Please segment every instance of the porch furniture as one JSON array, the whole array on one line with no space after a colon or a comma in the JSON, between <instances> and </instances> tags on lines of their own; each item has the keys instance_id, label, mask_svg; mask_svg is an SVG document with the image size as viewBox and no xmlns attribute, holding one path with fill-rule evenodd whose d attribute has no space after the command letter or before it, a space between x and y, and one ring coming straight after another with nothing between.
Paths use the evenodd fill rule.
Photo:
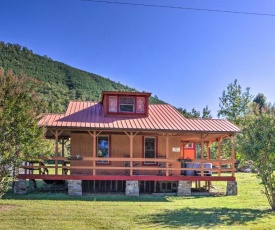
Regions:
<instances>
[{"instance_id":1,"label":"porch furniture","mask_svg":"<svg viewBox=\"0 0 275 230\"><path fill-rule=\"evenodd\" d=\"M212 169L212 163L204 163L204 170L205 168L204 172L204 176L212 176L212 170L210 170L208 169ZM201 170L200 172L199 170L195 172L197 174L195 175L201 176ZM201 164L200 167L201 169ZM206 170L207 168L208 170Z\"/></svg>"}]
</instances>

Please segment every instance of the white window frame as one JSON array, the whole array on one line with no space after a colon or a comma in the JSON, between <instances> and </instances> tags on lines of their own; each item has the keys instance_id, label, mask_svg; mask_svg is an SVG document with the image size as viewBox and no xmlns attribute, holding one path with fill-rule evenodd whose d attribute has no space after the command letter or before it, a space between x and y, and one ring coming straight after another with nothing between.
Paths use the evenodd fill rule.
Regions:
<instances>
[{"instance_id":1,"label":"white window frame","mask_svg":"<svg viewBox=\"0 0 275 230\"><path fill-rule=\"evenodd\" d=\"M135 113L135 103L136 105L135 101L135 97L124 96L120 96L122 97L119 97L118 107L119 107L118 109L120 113ZM131 98L133 100L133 104L127 103L122 103L119 101L123 98ZM131 106L132 107L132 111L125 111L121 110L121 106L123 106L123 105L127 106Z\"/></svg>"}]
</instances>

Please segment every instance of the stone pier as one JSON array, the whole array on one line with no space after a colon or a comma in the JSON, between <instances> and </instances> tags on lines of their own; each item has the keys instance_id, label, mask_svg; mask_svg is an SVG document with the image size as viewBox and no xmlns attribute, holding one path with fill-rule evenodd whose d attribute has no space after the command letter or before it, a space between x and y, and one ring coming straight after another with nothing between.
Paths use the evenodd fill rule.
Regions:
<instances>
[{"instance_id":1,"label":"stone pier","mask_svg":"<svg viewBox=\"0 0 275 230\"><path fill-rule=\"evenodd\" d=\"M135 181L126 181L126 185L125 192L126 196L139 196L139 185L137 180Z\"/></svg>"},{"instance_id":2,"label":"stone pier","mask_svg":"<svg viewBox=\"0 0 275 230\"><path fill-rule=\"evenodd\" d=\"M15 194L19 194L23 195L21 194L26 194L26 180L24 179L17 179L19 180L15 181L14 192Z\"/></svg>"},{"instance_id":3,"label":"stone pier","mask_svg":"<svg viewBox=\"0 0 275 230\"><path fill-rule=\"evenodd\" d=\"M68 195L77 196L82 196L82 181L80 180L68 180Z\"/></svg>"},{"instance_id":4,"label":"stone pier","mask_svg":"<svg viewBox=\"0 0 275 230\"><path fill-rule=\"evenodd\" d=\"M191 192L192 182L190 181L179 181L178 185L178 189L177 194L179 196L191 196Z\"/></svg>"},{"instance_id":5,"label":"stone pier","mask_svg":"<svg viewBox=\"0 0 275 230\"><path fill-rule=\"evenodd\" d=\"M237 182L235 181L230 181L228 182L227 183L226 195L228 196L234 196L238 195L238 193Z\"/></svg>"},{"instance_id":6,"label":"stone pier","mask_svg":"<svg viewBox=\"0 0 275 230\"><path fill-rule=\"evenodd\" d=\"M30 179L29 182L29 189L31 190L35 190L37 186L36 183L35 179Z\"/></svg>"}]
</instances>

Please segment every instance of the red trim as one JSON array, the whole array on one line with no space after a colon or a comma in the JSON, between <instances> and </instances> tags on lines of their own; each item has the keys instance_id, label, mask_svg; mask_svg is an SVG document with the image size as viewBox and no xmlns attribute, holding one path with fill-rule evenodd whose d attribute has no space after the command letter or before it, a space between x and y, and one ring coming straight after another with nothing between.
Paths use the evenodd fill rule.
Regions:
<instances>
[{"instance_id":1,"label":"red trim","mask_svg":"<svg viewBox=\"0 0 275 230\"><path fill-rule=\"evenodd\" d=\"M109 150L108 148L109 154L109 159L111 156L111 135L99 135L97 138L97 146L96 150L98 153L98 137L103 136L107 136L108 138L108 144L109 146L108 145ZM96 161L96 165L111 165L111 161L108 161L108 163L100 162ZM106 159L106 162L108 158L104 158L102 159L104 160Z\"/></svg>"},{"instance_id":2,"label":"red trim","mask_svg":"<svg viewBox=\"0 0 275 230\"><path fill-rule=\"evenodd\" d=\"M155 144L156 146L155 145L156 151L155 149L156 153L156 163L146 163L144 162L146 161L142 162L142 166L157 166L158 164L157 160L158 156L158 136L142 136L142 150L143 158L146 159L145 156L145 152L144 148L145 140L146 137L150 138L151 137L155 138L156 142Z\"/></svg>"},{"instance_id":3,"label":"red trim","mask_svg":"<svg viewBox=\"0 0 275 230\"><path fill-rule=\"evenodd\" d=\"M127 115L143 117L147 115L148 113L148 98L146 96L138 95L130 95L124 94L126 95L120 94L119 95L113 94L109 94L107 97L106 103L107 105L107 111L104 113L107 115ZM122 97L130 97L134 98L135 102L134 109L135 111L133 112L119 112L119 98ZM111 96L116 96L117 98L117 112L109 112L109 97ZM145 102L144 107L144 113L138 113L136 112L137 101L137 97L140 97L144 98Z\"/></svg>"},{"instance_id":4,"label":"red trim","mask_svg":"<svg viewBox=\"0 0 275 230\"><path fill-rule=\"evenodd\" d=\"M136 96L135 99L135 103L136 101L135 106L135 113L138 114L146 114L147 105L146 100L146 98L141 96ZM137 99L139 98L143 98L144 100L144 112L137 112Z\"/></svg>"},{"instance_id":5,"label":"red trim","mask_svg":"<svg viewBox=\"0 0 275 230\"><path fill-rule=\"evenodd\" d=\"M114 95L115 96L109 95L107 98L107 113L117 113L118 111L118 96ZM110 97L115 97L117 102L116 105L117 103L116 108L116 112L109 112L109 105Z\"/></svg>"},{"instance_id":6,"label":"red trim","mask_svg":"<svg viewBox=\"0 0 275 230\"><path fill-rule=\"evenodd\" d=\"M232 177L206 176L147 176L143 175L137 176L116 176L106 175L102 176L96 175L95 176L91 175L48 175L26 174L22 174L17 176L18 179L32 179L53 180L118 180L127 181L131 180L148 181L236 181L236 177Z\"/></svg>"}]
</instances>

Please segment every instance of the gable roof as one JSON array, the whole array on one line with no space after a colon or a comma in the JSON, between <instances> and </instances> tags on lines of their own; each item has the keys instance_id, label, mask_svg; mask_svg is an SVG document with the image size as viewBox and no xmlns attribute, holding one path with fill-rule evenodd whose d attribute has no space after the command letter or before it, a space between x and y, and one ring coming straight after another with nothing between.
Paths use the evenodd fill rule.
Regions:
<instances>
[{"instance_id":1,"label":"gable roof","mask_svg":"<svg viewBox=\"0 0 275 230\"><path fill-rule=\"evenodd\" d=\"M223 133L233 133L240 132L240 129L225 119L188 119L179 113L175 108L168 104L161 104L149 105L149 117L111 116L104 116L103 107L101 103L89 102L83 102L71 101L65 114L44 114L38 125L50 128L69 128L76 129L76 128L105 130L142 131L176 132L200 132Z\"/></svg>"}]
</instances>

